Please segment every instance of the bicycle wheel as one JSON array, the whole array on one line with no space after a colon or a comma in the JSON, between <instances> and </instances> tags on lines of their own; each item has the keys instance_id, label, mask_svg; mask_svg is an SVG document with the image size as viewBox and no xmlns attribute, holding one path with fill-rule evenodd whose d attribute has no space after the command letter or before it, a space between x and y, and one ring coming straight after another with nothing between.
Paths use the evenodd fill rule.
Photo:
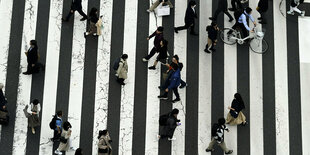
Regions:
<instances>
[{"instance_id":1,"label":"bicycle wheel","mask_svg":"<svg viewBox=\"0 0 310 155\"><path fill-rule=\"evenodd\" d=\"M250 42L250 47L252 51L256 53L261 54L265 53L268 49L268 44L263 38L262 40L256 39L252 39Z\"/></svg>"},{"instance_id":2,"label":"bicycle wheel","mask_svg":"<svg viewBox=\"0 0 310 155\"><path fill-rule=\"evenodd\" d=\"M237 34L236 31L230 28L225 28L221 31L220 36L221 40L225 43L231 45L235 44L237 42L236 38Z\"/></svg>"}]
</instances>

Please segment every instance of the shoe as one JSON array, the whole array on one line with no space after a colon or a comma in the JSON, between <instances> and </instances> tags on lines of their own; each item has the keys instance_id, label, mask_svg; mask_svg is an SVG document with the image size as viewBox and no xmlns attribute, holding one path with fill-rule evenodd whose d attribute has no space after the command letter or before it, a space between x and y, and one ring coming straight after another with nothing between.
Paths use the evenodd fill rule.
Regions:
<instances>
[{"instance_id":1,"label":"shoe","mask_svg":"<svg viewBox=\"0 0 310 155\"><path fill-rule=\"evenodd\" d=\"M55 150L54 153L58 155L62 155L62 152L58 151L60 150Z\"/></svg>"},{"instance_id":2,"label":"shoe","mask_svg":"<svg viewBox=\"0 0 310 155\"><path fill-rule=\"evenodd\" d=\"M230 19L229 22L232 22L233 20L234 19Z\"/></svg>"},{"instance_id":3,"label":"shoe","mask_svg":"<svg viewBox=\"0 0 310 155\"><path fill-rule=\"evenodd\" d=\"M152 11L148 9L146 11L149 13L153 12Z\"/></svg>"},{"instance_id":4,"label":"shoe","mask_svg":"<svg viewBox=\"0 0 310 155\"><path fill-rule=\"evenodd\" d=\"M160 99L168 100L167 99L169 98L166 96L161 95L157 97Z\"/></svg>"},{"instance_id":5,"label":"shoe","mask_svg":"<svg viewBox=\"0 0 310 155\"><path fill-rule=\"evenodd\" d=\"M173 141L177 139L174 137L172 138L168 138L169 141Z\"/></svg>"},{"instance_id":6,"label":"shoe","mask_svg":"<svg viewBox=\"0 0 310 155\"><path fill-rule=\"evenodd\" d=\"M67 22L69 21L63 18L62 19L63 22Z\"/></svg>"},{"instance_id":7,"label":"shoe","mask_svg":"<svg viewBox=\"0 0 310 155\"><path fill-rule=\"evenodd\" d=\"M230 154L234 151L232 150L227 151L229 152L225 152L225 154Z\"/></svg>"},{"instance_id":8,"label":"shoe","mask_svg":"<svg viewBox=\"0 0 310 155\"><path fill-rule=\"evenodd\" d=\"M287 10L287 14L292 15L294 15L294 12L288 11Z\"/></svg>"},{"instance_id":9,"label":"shoe","mask_svg":"<svg viewBox=\"0 0 310 155\"><path fill-rule=\"evenodd\" d=\"M86 38L87 34L86 36L86 32L84 32L84 38Z\"/></svg>"},{"instance_id":10,"label":"shoe","mask_svg":"<svg viewBox=\"0 0 310 155\"><path fill-rule=\"evenodd\" d=\"M24 72L22 73L25 75L30 75L32 73Z\"/></svg>"},{"instance_id":11,"label":"shoe","mask_svg":"<svg viewBox=\"0 0 310 155\"><path fill-rule=\"evenodd\" d=\"M180 98L177 98L173 100L172 103L176 103L176 102L180 101Z\"/></svg>"},{"instance_id":12,"label":"shoe","mask_svg":"<svg viewBox=\"0 0 310 155\"><path fill-rule=\"evenodd\" d=\"M188 85L186 83L185 85L182 85L178 88L182 89Z\"/></svg>"},{"instance_id":13,"label":"shoe","mask_svg":"<svg viewBox=\"0 0 310 155\"><path fill-rule=\"evenodd\" d=\"M157 69L154 67L156 66L151 66L149 67L148 68L148 69L153 70Z\"/></svg>"},{"instance_id":14,"label":"shoe","mask_svg":"<svg viewBox=\"0 0 310 155\"><path fill-rule=\"evenodd\" d=\"M244 122L240 125L245 126L249 123L248 122Z\"/></svg>"},{"instance_id":15,"label":"shoe","mask_svg":"<svg viewBox=\"0 0 310 155\"><path fill-rule=\"evenodd\" d=\"M209 19L214 21L217 20L213 17L209 17Z\"/></svg>"},{"instance_id":16,"label":"shoe","mask_svg":"<svg viewBox=\"0 0 310 155\"><path fill-rule=\"evenodd\" d=\"M35 134L35 130L36 129L32 128L32 134Z\"/></svg>"},{"instance_id":17,"label":"shoe","mask_svg":"<svg viewBox=\"0 0 310 155\"><path fill-rule=\"evenodd\" d=\"M304 17L305 15L305 11L301 11L301 16Z\"/></svg>"},{"instance_id":18,"label":"shoe","mask_svg":"<svg viewBox=\"0 0 310 155\"><path fill-rule=\"evenodd\" d=\"M147 62L148 60L145 58L142 59L143 62Z\"/></svg>"},{"instance_id":19,"label":"shoe","mask_svg":"<svg viewBox=\"0 0 310 155\"><path fill-rule=\"evenodd\" d=\"M80 21L84 21L88 18L82 17L84 18L80 19Z\"/></svg>"},{"instance_id":20,"label":"shoe","mask_svg":"<svg viewBox=\"0 0 310 155\"><path fill-rule=\"evenodd\" d=\"M204 52L209 53L211 53L208 49L204 49Z\"/></svg>"},{"instance_id":21,"label":"shoe","mask_svg":"<svg viewBox=\"0 0 310 155\"><path fill-rule=\"evenodd\" d=\"M177 31L176 26L174 29L175 33L178 33L178 29Z\"/></svg>"},{"instance_id":22,"label":"shoe","mask_svg":"<svg viewBox=\"0 0 310 155\"><path fill-rule=\"evenodd\" d=\"M213 152L215 150L213 149L206 149L206 152Z\"/></svg>"}]
</instances>

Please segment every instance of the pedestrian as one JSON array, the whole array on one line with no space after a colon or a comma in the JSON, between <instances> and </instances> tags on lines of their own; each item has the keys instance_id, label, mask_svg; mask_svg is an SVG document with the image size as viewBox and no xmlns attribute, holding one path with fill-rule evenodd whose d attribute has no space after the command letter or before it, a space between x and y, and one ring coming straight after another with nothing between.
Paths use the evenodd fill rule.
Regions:
<instances>
[{"instance_id":1,"label":"pedestrian","mask_svg":"<svg viewBox=\"0 0 310 155\"><path fill-rule=\"evenodd\" d=\"M170 65L168 64L165 65L168 67L167 73L169 73L172 69L171 64L172 66L172 62L173 63L177 64L179 69L180 69L180 73L181 72L183 67L183 63L179 62L179 58L178 55L174 55L172 58L172 61ZM187 83L186 82L182 80L182 79L181 77L180 86L179 88L181 89L187 86Z\"/></svg>"},{"instance_id":2,"label":"pedestrian","mask_svg":"<svg viewBox=\"0 0 310 155\"><path fill-rule=\"evenodd\" d=\"M74 155L83 155L82 149L81 148L77 148Z\"/></svg>"},{"instance_id":3,"label":"pedestrian","mask_svg":"<svg viewBox=\"0 0 310 155\"><path fill-rule=\"evenodd\" d=\"M159 95L158 97L159 99L163 99L167 100L168 98L168 94L169 90L173 90L174 93L176 97L172 102L173 103L178 102L176 101L180 101L180 97L178 91L178 87L180 84L181 79L180 70L178 67L178 65L174 63L171 64L172 70L172 72L168 78L165 83L165 86L167 86L165 89L165 93L163 95Z\"/></svg>"},{"instance_id":4,"label":"pedestrian","mask_svg":"<svg viewBox=\"0 0 310 155\"><path fill-rule=\"evenodd\" d=\"M99 138L98 147L98 155L112 155L112 147L110 143L112 142L111 138L110 138L108 130L101 130L99 131L98 140Z\"/></svg>"},{"instance_id":5,"label":"pedestrian","mask_svg":"<svg viewBox=\"0 0 310 155\"><path fill-rule=\"evenodd\" d=\"M232 22L233 21L233 17L231 15L228 11L227 9L228 3L227 5L227 0L218 0L218 5L216 10L212 18L211 16L209 19L215 21L217 21L217 16L220 15L218 14L222 12L226 14L229 18L229 22Z\"/></svg>"},{"instance_id":6,"label":"pedestrian","mask_svg":"<svg viewBox=\"0 0 310 155\"><path fill-rule=\"evenodd\" d=\"M25 106L24 111L25 115L28 120L28 127L31 128L32 134L35 134L35 127L36 127L40 126L40 122L39 115L41 108L40 104L38 99L34 99L30 104Z\"/></svg>"},{"instance_id":7,"label":"pedestrian","mask_svg":"<svg viewBox=\"0 0 310 155\"><path fill-rule=\"evenodd\" d=\"M128 67L127 61L128 57L128 55L127 54L123 54L120 59L118 68L116 72L117 82L122 85L125 85L124 80L127 79Z\"/></svg>"},{"instance_id":8,"label":"pedestrian","mask_svg":"<svg viewBox=\"0 0 310 155\"><path fill-rule=\"evenodd\" d=\"M38 71L36 64L38 63L38 50L37 41L33 40L31 40L30 43L30 48L25 53L27 57L27 63L28 63L27 67L27 71L25 72L23 72L23 74L28 75L35 73L39 72Z\"/></svg>"},{"instance_id":9,"label":"pedestrian","mask_svg":"<svg viewBox=\"0 0 310 155\"><path fill-rule=\"evenodd\" d=\"M258 5L256 9L260 14L262 16L257 19L260 20L262 20L258 22L261 24L266 24L266 17L265 15L268 9L268 0L259 0L259 1Z\"/></svg>"},{"instance_id":10,"label":"pedestrian","mask_svg":"<svg viewBox=\"0 0 310 155\"><path fill-rule=\"evenodd\" d=\"M178 109L174 109L168 114L168 118L166 122L166 125L162 127L159 136L158 134L158 139L162 139L168 137L169 142L170 141L175 140L177 139L174 137L173 138L174 132L177 126L181 125L180 120L177 119L177 114L178 116L179 111Z\"/></svg>"},{"instance_id":11,"label":"pedestrian","mask_svg":"<svg viewBox=\"0 0 310 155\"><path fill-rule=\"evenodd\" d=\"M231 0L231 6L233 7L228 9L231 11L235 11L239 9L242 9L242 5L240 1L241 0Z\"/></svg>"},{"instance_id":12,"label":"pedestrian","mask_svg":"<svg viewBox=\"0 0 310 155\"><path fill-rule=\"evenodd\" d=\"M64 152L69 151L69 149L74 151L77 149L71 146L71 139L70 139L72 131L71 128L72 128L71 124L67 121L63 123L63 126L61 135L60 139L60 143L58 147L54 152L56 154L61 155L63 151Z\"/></svg>"},{"instance_id":13,"label":"pedestrian","mask_svg":"<svg viewBox=\"0 0 310 155\"><path fill-rule=\"evenodd\" d=\"M87 19L87 15L83 12L82 7L82 0L72 0L70 12L68 14L66 18L62 18L62 20L66 22L70 20L69 19L73 14L75 11L79 11L78 12L82 17L83 15L83 18L79 20L82 21L83 21Z\"/></svg>"},{"instance_id":14,"label":"pedestrian","mask_svg":"<svg viewBox=\"0 0 310 155\"><path fill-rule=\"evenodd\" d=\"M226 123L232 125L238 125L240 124L245 125L247 124L245 115L242 112L243 109L245 109L245 106L242 98L240 94L239 93L235 93L234 96L234 98L231 104L232 105L227 108L230 110L228 114L227 113Z\"/></svg>"},{"instance_id":15,"label":"pedestrian","mask_svg":"<svg viewBox=\"0 0 310 155\"><path fill-rule=\"evenodd\" d=\"M6 109L7 100L4 95L3 90L4 84L2 83L0 83L0 109L1 111L5 111Z\"/></svg>"},{"instance_id":16,"label":"pedestrian","mask_svg":"<svg viewBox=\"0 0 310 155\"><path fill-rule=\"evenodd\" d=\"M303 17L304 17L305 13L305 11L300 11L302 10L298 9L299 4L303 3L305 1L303 0L291 0L290 9L291 10L287 11L287 14L294 15L294 11L298 13Z\"/></svg>"},{"instance_id":17,"label":"pedestrian","mask_svg":"<svg viewBox=\"0 0 310 155\"><path fill-rule=\"evenodd\" d=\"M162 4L162 6L167 5L169 5L170 8L173 8L173 6L170 0L156 0L153 4L147 11L148 13L149 11L149 13L154 11L158 6L160 4Z\"/></svg>"},{"instance_id":18,"label":"pedestrian","mask_svg":"<svg viewBox=\"0 0 310 155\"><path fill-rule=\"evenodd\" d=\"M167 49L168 41L164 39L160 41L160 46L157 50L156 52L159 53L155 60L153 65L148 68L151 70L155 70L156 68L156 66L159 60L160 61L163 63L165 63L168 55L167 54Z\"/></svg>"},{"instance_id":19,"label":"pedestrian","mask_svg":"<svg viewBox=\"0 0 310 155\"><path fill-rule=\"evenodd\" d=\"M98 21L99 20L98 15L98 11L97 9L93 7L90 12L89 15L90 20L89 29L87 32L84 32L84 37L85 39L87 35L92 34L95 36L97 35L97 29L96 24Z\"/></svg>"},{"instance_id":20,"label":"pedestrian","mask_svg":"<svg viewBox=\"0 0 310 155\"><path fill-rule=\"evenodd\" d=\"M195 18L197 18L198 17L195 9L196 5L196 2L194 1L190 1L188 4L188 5L185 15L185 24L184 26L176 27L174 29L176 34L177 32L178 34L178 31L186 29L191 28L191 30L190 34L193 35L198 35L195 32L194 28L195 26Z\"/></svg>"},{"instance_id":21,"label":"pedestrian","mask_svg":"<svg viewBox=\"0 0 310 155\"><path fill-rule=\"evenodd\" d=\"M160 42L164 39L163 36L163 32L164 28L160 26L159 26L155 32L151 35L148 38L147 36L147 40L149 40L153 37L155 37L153 42L154 46L148 55L141 60L145 62L146 62L153 56L154 56L157 51L159 51L160 47L161 47Z\"/></svg>"},{"instance_id":22,"label":"pedestrian","mask_svg":"<svg viewBox=\"0 0 310 155\"><path fill-rule=\"evenodd\" d=\"M204 50L204 51L208 53L214 52L217 50L215 49L214 48L214 47L217 43L217 37L219 29L217 23L213 21L214 22L210 23L212 24L206 27L206 31L208 32L208 38L206 46Z\"/></svg>"},{"instance_id":23,"label":"pedestrian","mask_svg":"<svg viewBox=\"0 0 310 155\"><path fill-rule=\"evenodd\" d=\"M50 140L54 141L52 142L59 141L60 135L61 137L62 127L62 120L63 112L61 111L57 111L49 125L50 125L50 128L54 130L54 134L52 139Z\"/></svg>"},{"instance_id":24,"label":"pedestrian","mask_svg":"<svg viewBox=\"0 0 310 155\"><path fill-rule=\"evenodd\" d=\"M225 118L220 118L219 120L218 118L218 123L213 124L212 129L212 139L210 143L209 144L208 149L207 147L206 152L212 152L214 151L213 147L216 142L226 154L230 154L234 151L233 150L229 150L226 146L225 142L224 141L224 131L225 129L228 133L229 131L229 130L225 125Z\"/></svg>"}]
</instances>

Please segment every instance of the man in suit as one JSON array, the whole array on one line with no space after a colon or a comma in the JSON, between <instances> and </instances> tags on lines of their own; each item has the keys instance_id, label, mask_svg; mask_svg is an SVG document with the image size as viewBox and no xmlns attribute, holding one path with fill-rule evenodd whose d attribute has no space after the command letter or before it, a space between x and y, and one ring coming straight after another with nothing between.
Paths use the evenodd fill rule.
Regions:
<instances>
[{"instance_id":1,"label":"man in suit","mask_svg":"<svg viewBox=\"0 0 310 155\"><path fill-rule=\"evenodd\" d=\"M174 29L176 34L180 30L189 29L187 28L191 27L191 31L190 34L193 35L197 35L194 30L195 24L195 18L197 18L197 14L194 8L196 7L196 2L194 1L190 1L187 8L185 16L185 24L184 26L176 27Z\"/></svg>"},{"instance_id":2,"label":"man in suit","mask_svg":"<svg viewBox=\"0 0 310 155\"><path fill-rule=\"evenodd\" d=\"M227 0L218 0L218 5L217 9L214 14L214 16L209 18L211 20L216 21L217 19L218 14L221 12L225 13L229 18L229 22L232 22L233 20L233 18L227 10L227 5L228 7Z\"/></svg>"},{"instance_id":3,"label":"man in suit","mask_svg":"<svg viewBox=\"0 0 310 155\"><path fill-rule=\"evenodd\" d=\"M68 21L69 19L75 11L79 11L78 12L82 17L83 15L83 18L79 20L82 21L83 21L87 19L87 15L83 12L82 7L81 1L83 0L72 0L71 8L69 13L65 19L63 17L62 20L64 21Z\"/></svg>"},{"instance_id":4,"label":"man in suit","mask_svg":"<svg viewBox=\"0 0 310 155\"><path fill-rule=\"evenodd\" d=\"M27 67L27 71L22 73L26 75L27 75L37 72L36 69L36 65L38 61L38 49L37 42L35 40L31 40L30 43L30 47L26 53L25 51L25 53L27 57L27 63L28 63Z\"/></svg>"}]
</instances>

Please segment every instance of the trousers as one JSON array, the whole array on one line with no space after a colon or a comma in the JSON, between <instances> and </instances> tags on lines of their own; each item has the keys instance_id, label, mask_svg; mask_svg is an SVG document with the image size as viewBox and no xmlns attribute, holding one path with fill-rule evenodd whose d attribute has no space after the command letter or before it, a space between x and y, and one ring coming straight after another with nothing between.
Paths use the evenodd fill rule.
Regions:
<instances>
[{"instance_id":1,"label":"trousers","mask_svg":"<svg viewBox=\"0 0 310 155\"><path fill-rule=\"evenodd\" d=\"M70 20L69 19L73 14L75 11L79 11L77 12L82 16L84 16L82 17L87 19L87 15L83 12L82 7L81 9L75 10L74 9L72 13L70 9L68 16L67 14L66 20Z\"/></svg>"},{"instance_id":2,"label":"trousers","mask_svg":"<svg viewBox=\"0 0 310 155\"><path fill-rule=\"evenodd\" d=\"M225 153L229 151L229 150L226 146L225 142L223 140L223 142L218 144ZM217 143L217 139L216 141L213 137L211 141L209 144L208 148L206 149L213 149L214 144Z\"/></svg>"}]
</instances>

